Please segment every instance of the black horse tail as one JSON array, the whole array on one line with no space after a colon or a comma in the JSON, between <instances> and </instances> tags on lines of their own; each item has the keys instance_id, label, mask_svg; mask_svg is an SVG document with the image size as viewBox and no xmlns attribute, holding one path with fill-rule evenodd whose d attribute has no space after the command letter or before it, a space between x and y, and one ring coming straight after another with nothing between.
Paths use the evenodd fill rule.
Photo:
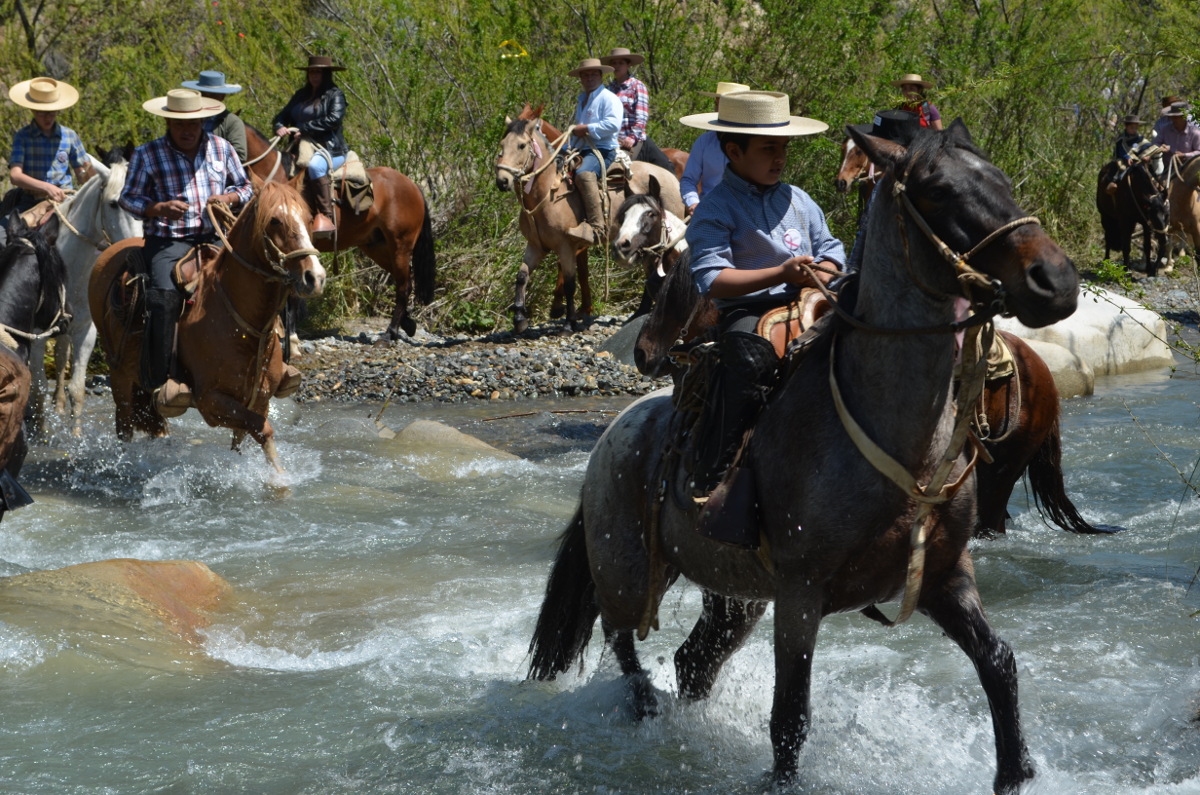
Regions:
<instances>
[{"instance_id":1,"label":"black horse tail","mask_svg":"<svg viewBox=\"0 0 1200 795\"><path fill-rule=\"evenodd\" d=\"M433 301L436 264L433 233L428 204L423 198L424 206L424 217L421 231L416 241L413 251L413 273L416 299L423 305L428 305Z\"/></svg>"},{"instance_id":2,"label":"black horse tail","mask_svg":"<svg viewBox=\"0 0 1200 795\"><path fill-rule=\"evenodd\" d=\"M1059 422L1056 420L1049 434L1028 465L1027 475L1036 506L1042 515L1061 528L1070 532L1084 534L1108 534L1123 531L1122 527L1106 525L1092 525L1081 516L1066 493L1061 470L1061 442Z\"/></svg>"},{"instance_id":3,"label":"black horse tail","mask_svg":"<svg viewBox=\"0 0 1200 795\"><path fill-rule=\"evenodd\" d=\"M588 561L581 505L561 538L559 550L550 574L543 603L529 648L532 658L527 678L541 680L553 679L560 673L565 672L586 649L600 611L595 599L595 586Z\"/></svg>"}]
</instances>

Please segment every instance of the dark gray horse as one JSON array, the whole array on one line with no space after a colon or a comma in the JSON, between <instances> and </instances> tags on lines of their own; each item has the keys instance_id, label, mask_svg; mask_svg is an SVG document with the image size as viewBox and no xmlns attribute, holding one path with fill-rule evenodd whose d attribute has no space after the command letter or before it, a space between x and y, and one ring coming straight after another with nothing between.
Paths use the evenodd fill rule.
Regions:
<instances>
[{"instance_id":1,"label":"dark gray horse","mask_svg":"<svg viewBox=\"0 0 1200 795\"><path fill-rule=\"evenodd\" d=\"M598 442L586 472L580 506L562 541L531 645L533 678L548 679L569 668L587 646L598 616L643 714L654 712L654 694L634 649L634 632L653 626L664 590L681 574L706 590L704 614L674 659L682 696L706 698L724 661L742 644L770 600L775 600L775 692L770 723L775 779L784 783L795 776L799 751L808 733L811 660L821 619L828 614L874 608L904 593L972 658L991 707L997 750L996 792L1013 794L1034 772L1020 728L1015 659L985 618L966 546L975 522L975 487L970 473L946 501L933 507L920 592L905 587L916 502L864 456L835 404L833 383L865 436L922 485L945 474L953 484L968 467L969 455L950 444L955 425L952 385L955 343L951 333L964 274L987 275L992 289L970 295L977 308L1011 312L1029 326L1044 326L1072 314L1077 301L1078 275L1067 255L1014 202L1009 181L974 145L958 120L943 132L922 131L909 148L853 131L854 139L889 173L868 215L855 325L846 324L812 348L765 408L748 446L748 464L757 474L761 546L757 551L728 547L696 533L697 509L684 495L687 474L671 464L673 408L668 396L648 395L624 410ZM938 469L943 456L954 466Z\"/></svg>"}]
</instances>

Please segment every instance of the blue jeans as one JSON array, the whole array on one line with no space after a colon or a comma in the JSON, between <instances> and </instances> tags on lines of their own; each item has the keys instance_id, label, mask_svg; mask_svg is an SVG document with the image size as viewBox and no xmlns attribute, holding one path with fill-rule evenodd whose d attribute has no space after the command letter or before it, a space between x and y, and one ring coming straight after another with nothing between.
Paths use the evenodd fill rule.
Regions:
<instances>
[{"instance_id":1,"label":"blue jeans","mask_svg":"<svg viewBox=\"0 0 1200 795\"><path fill-rule=\"evenodd\" d=\"M602 172L602 168L599 161L591 148L581 150L583 155L581 163L576 170L576 173L587 172L593 173L599 176ZM616 148L604 150L596 150L603 158L603 169L605 170L611 165L615 158L616 154Z\"/></svg>"},{"instance_id":2,"label":"blue jeans","mask_svg":"<svg viewBox=\"0 0 1200 795\"><path fill-rule=\"evenodd\" d=\"M326 176L333 169L339 168L344 164L346 159L345 155L337 156L331 156L333 161L331 165L327 159L327 155L322 152L317 152L311 159L307 168L307 174L309 179L317 179Z\"/></svg>"}]
</instances>

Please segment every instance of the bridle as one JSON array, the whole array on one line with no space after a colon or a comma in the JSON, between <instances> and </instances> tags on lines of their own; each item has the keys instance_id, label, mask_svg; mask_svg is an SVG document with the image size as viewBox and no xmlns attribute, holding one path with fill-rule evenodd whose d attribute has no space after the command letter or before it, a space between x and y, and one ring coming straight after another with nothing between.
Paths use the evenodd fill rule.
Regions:
<instances>
[{"instance_id":1,"label":"bridle","mask_svg":"<svg viewBox=\"0 0 1200 795\"><path fill-rule=\"evenodd\" d=\"M270 269L265 269L243 257L231 244L222 225L216 217L217 207L222 212L223 220L231 225L236 218L228 206L218 202L208 204L209 217L228 254L237 262L249 270L264 277L268 281L287 284L293 287L298 286L300 277L288 270L286 266L289 261L319 255L319 251L312 247L299 248L290 252L283 252L265 233L262 237L263 252Z\"/></svg>"}]
</instances>

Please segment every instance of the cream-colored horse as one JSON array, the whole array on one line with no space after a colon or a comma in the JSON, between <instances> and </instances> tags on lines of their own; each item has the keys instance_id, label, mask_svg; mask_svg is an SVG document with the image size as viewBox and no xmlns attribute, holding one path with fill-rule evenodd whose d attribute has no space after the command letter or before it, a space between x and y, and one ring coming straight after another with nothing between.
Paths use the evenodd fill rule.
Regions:
<instances>
[{"instance_id":1,"label":"cream-colored horse","mask_svg":"<svg viewBox=\"0 0 1200 795\"><path fill-rule=\"evenodd\" d=\"M1169 193L1168 242L1167 250L1168 262L1168 271L1173 264L1174 238L1177 236L1190 245L1193 258L1200 258L1200 196L1197 192L1196 184L1200 177L1200 168L1193 169L1185 167L1180 175L1171 181Z\"/></svg>"},{"instance_id":2,"label":"cream-colored horse","mask_svg":"<svg viewBox=\"0 0 1200 795\"><path fill-rule=\"evenodd\" d=\"M513 311L515 332L524 332L529 322L525 304L526 289L531 271L552 251L558 254L566 323L572 330L582 329L582 319L575 314L574 296L577 277L581 283L580 313L586 316L592 312L591 297L587 277L587 257L590 241L573 233L586 219L581 197L564 180L554 159L555 152L549 127L539 117L540 110L521 114L532 118L506 119L507 126L496 162L496 184L498 189L519 191L520 229L528 242L517 277ZM674 174L648 163L633 162L630 184L608 191L610 222L627 194L649 192L651 177L657 182L666 209L682 217L684 212L677 179ZM550 316L555 317L559 308L557 299Z\"/></svg>"}]
</instances>

